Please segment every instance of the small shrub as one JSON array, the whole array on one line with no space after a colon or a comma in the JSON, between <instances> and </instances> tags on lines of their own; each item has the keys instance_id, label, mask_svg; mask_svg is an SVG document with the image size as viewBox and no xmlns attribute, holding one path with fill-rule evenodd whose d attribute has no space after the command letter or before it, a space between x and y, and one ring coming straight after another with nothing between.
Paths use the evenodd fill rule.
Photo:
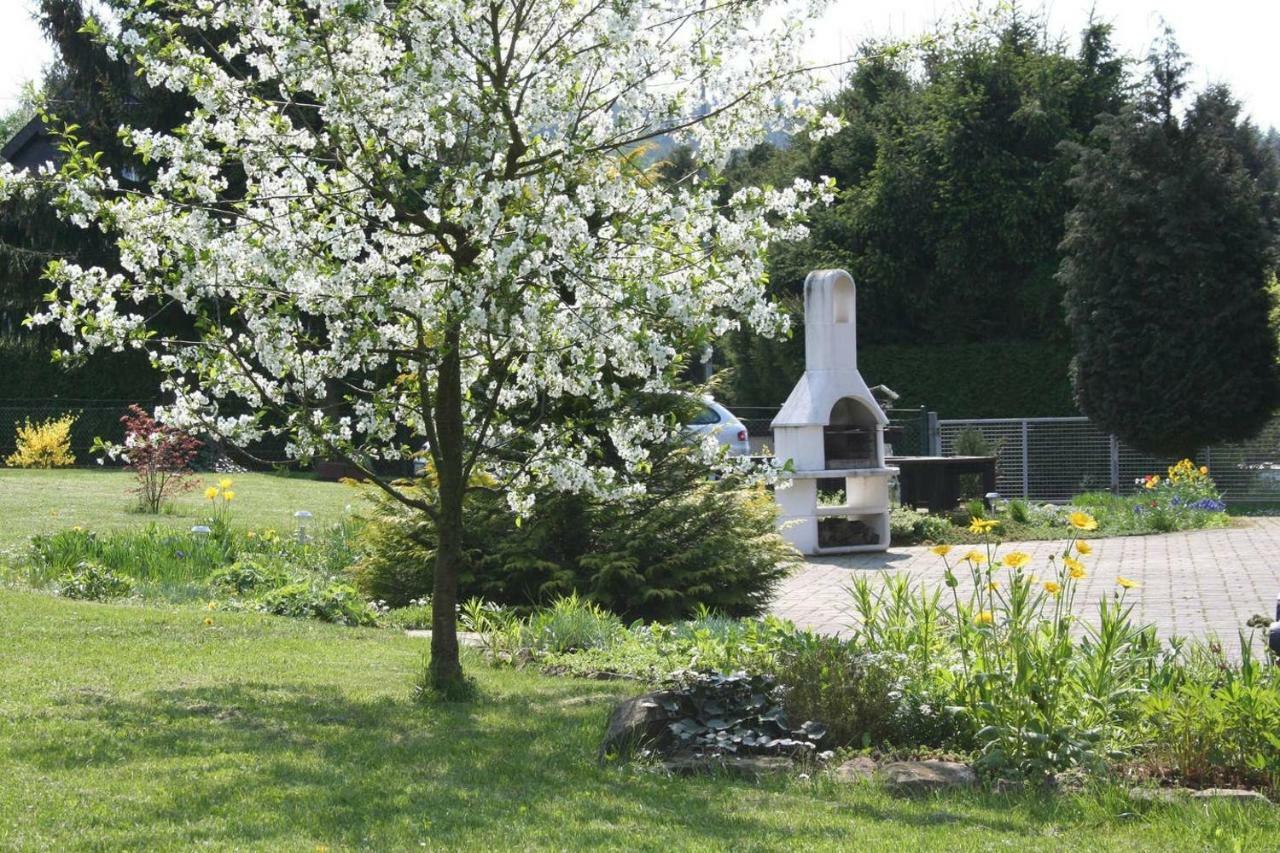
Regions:
<instances>
[{"instance_id":1,"label":"small shrub","mask_svg":"<svg viewBox=\"0 0 1280 853\"><path fill-rule=\"evenodd\" d=\"M118 448L108 447L99 440L94 444L112 456L121 458L137 478L134 491L144 512L159 513L165 501L178 494L194 489L196 485L190 466L202 443L182 430L161 424L138 405L130 405L128 414L120 419L125 432L124 445Z\"/></svg>"},{"instance_id":2,"label":"small shrub","mask_svg":"<svg viewBox=\"0 0 1280 853\"><path fill-rule=\"evenodd\" d=\"M35 424L28 418L16 430L16 451L5 459L7 466L18 468L43 469L70 467L76 463L70 442L70 430L78 417L72 414L67 414Z\"/></svg>"},{"instance_id":3,"label":"small shrub","mask_svg":"<svg viewBox=\"0 0 1280 853\"><path fill-rule=\"evenodd\" d=\"M892 541L901 545L940 541L946 537L951 525L948 519L906 506L896 506L891 509L890 520L890 533Z\"/></svg>"},{"instance_id":4,"label":"small shrub","mask_svg":"<svg viewBox=\"0 0 1280 853\"><path fill-rule=\"evenodd\" d=\"M1143 760L1167 774L1194 786L1247 786L1280 793L1280 678L1275 667L1258 661L1252 654L1252 643L1241 637L1241 664L1236 668L1218 650L1208 678L1200 679L1183 672L1176 682L1158 688L1142 700L1142 733L1147 744Z\"/></svg>"},{"instance_id":5,"label":"small shrub","mask_svg":"<svg viewBox=\"0 0 1280 853\"><path fill-rule=\"evenodd\" d=\"M898 703L901 695L895 673L904 667L905 658L889 653L865 653L837 637L805 635L789 645L781 654L773 673L784 689L784 704L791 718L823 720L827 727L829 745L838 746L882 744L900 739L895 727L899 713Z\"/></svg>"},{"instance_id":6,"label":"small shrub","mask_svg":"<svg viewBox=\"0 0 1280 853\"><path fill-rule=\"evenodd\" d=\"M1012 499L1009 503L1008 508L1009 516L1012 521L1023 524L1027 524L1031 523L1031 511L1027 501L1020 499Z\"/></svg>"},{"instance_id":7,"label":"small shrub","mask_svg":"<svg viewBox=\"0 0 1280 853\"><path fill-rule=\"evenodd\" d=\"M366 602L353 587L344 583L314 579L303 579L266 592L256 603L255 608L263 613L300 618L309 618L349 626L371 626L377 624L378 612Z\"/></svg>"},{"instance_id":8,"label":"small shrub","mask_svg":"<svg viewBox=\"0 0 1280 853\"><path fill-rule=\"evenodd\" d=\"M964 508L970 521L974 519L986 519L988 514L987 508L984 502L981 498L974 498L965 502Z\"/></svg>"},{"instance_id":9,"label":"small shrub","mask_svg":"<svg viewBox=\"0 0 1280 853\"><path fill-rule=\"evenodd\" d=\"M285 585L289 579L288 571L280 564L260 555L243 557L230 565L218 568L209 576L208 585L213 593L238 597L253 597Z\"/></svg>"},{"instance_id":10,"label":"small shrub","mask_svg":"<svg viewBox=\"0 0 1280 853\"><path fill-rule=\"evenodd\" d=\"M970 426L960 431L952 444L952 456L991 456L998 454L999 444L991 442L978 428ZM963 474L958 476L958 487L961 499L982 498L982 477L978 474Z\"/></svg>"},{"instance_id":11,"label":"small shrub","mask_svg":"<svg viewBox=\"0 0 1280 853\"><path fill-rule=\"evenodd\" d=\"M478 489L469 493L463 542L465 561L460 573L460 596L520 607L537 606L573 593L627 619L670 620L690 617L701 605L738 618L763 613L776 586L798 560L796 552L777 532L777 507L770 493L732 476L714 480L685 451L675 450L658 458L641 494L617 502L570 494L539 495L530 514L518 525L503 495ZM354 569L355 583L366 596L397 606L432 592L436 531L427 515L375 494L375 507L360 534L362 555ZM423 478L424 500L434 501L429 478Z\"/></svg>"},{"instance_id":12,"label":"small shrub","mask_svg":"<svg viewBox=\"0 0 1280 853\"><path fill-rule=\"evenodd\" d=\"M130 578L119 575L98 563L90 561L81 561L75 567L59 576L55 584L57 594L69 598L92 601L104 601L128 596L133 590L134 584Z\"/></svg>"}]
</instances>

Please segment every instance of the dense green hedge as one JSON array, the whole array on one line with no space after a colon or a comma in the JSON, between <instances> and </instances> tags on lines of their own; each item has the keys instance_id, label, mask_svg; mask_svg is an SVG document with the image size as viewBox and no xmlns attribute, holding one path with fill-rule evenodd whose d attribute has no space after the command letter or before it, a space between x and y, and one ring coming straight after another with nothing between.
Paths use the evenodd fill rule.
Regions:
<instances>
[{"instance_id":1,"label":"dense green hedge","mask_svg":"<svg viewBox=\"0 0 1280 853\"><path fill-rule=\"evenodd\" d=\"M924 406L944 417L1032 417L1076 415L1068 371L1070 355L1064 346L1030 341L1011 341L995 343L958 343L919 345L871 345L859 349L859 370L870 385L885 384L903 396L896 405L905 408ZM721 350L730 372L718 392L731 407L780 407L803 370L803 328L789 340L773 341L740 333L722 341Z\"/></svg>"},{"instance_id":2,"label":"dense green hedge","mask_svg":"<svg viewBox=\"0 0 1280 853\"><path fill-rule=\"evenodd\" d=\"M1073 403L1068 368L1071 354L1061 346L1017 341L1006 343L958 344L935 346L874 346L859 350L859 370L870 385L885 384L902 396L896 405L907 407L924 405L944 417L1038 417L1079 415Z\"/></svg>"},{"instance_id":3,"label":"dense green hedge","mask_svg":"<svg viewBox=\"0 0 1280 853\"><path fill-rule=\"evenodd\" d=\"M143 354L134 352L118 353L105 352L92 355L84 366L68 369L52 361L50 346L33 335L0 335L0 405L14 405L14 401L38 400L49 401L56 399L148 401L158 397L159 378Z\"/></svg>"}]
</instances>

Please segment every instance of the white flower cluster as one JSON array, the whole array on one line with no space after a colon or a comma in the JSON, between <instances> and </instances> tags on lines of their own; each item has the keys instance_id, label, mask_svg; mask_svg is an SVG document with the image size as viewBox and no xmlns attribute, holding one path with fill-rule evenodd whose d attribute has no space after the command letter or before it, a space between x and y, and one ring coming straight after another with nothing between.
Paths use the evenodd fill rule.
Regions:
<instances>
[{"instance_id":1,"label":"white flower cluster","mask_svg":"<svg viewBox=\"0 0 1280 853\"><path fill-rule=\"evenodd\" d=\"M60 263L52 269L60 298L35 319L75 336L74 349L144 347L167 376L175 402L158 416L181 427L212 429L238 442L278 433L297 457L336 452L358 460L407 459L426 444L436 465L451 448L446 427L460 420L464 463L507 484L515 507L525 506L536 487L626 492L624 471L642 468L651 444L672 436L680 425L631 412L636 391L663 394L674 388L683 356L744 325L769 335L785 331L785 316L765 297L765 254L771 242L803 237L806 211L831 198L831 182L739 191L724 202L716 173L732 152L757 141L764 129L801 116L821 135L839 126L806 105L815 87L803 69L804 22L823 4L765 0L701 4L678 0L447 0L397 4L340 0L129 0L111 49L131 58L150 85L186 94L194 108L178 133L126 127L121 136L158 174L147 192L123 191L108 172L79 157L57 177L64 216L118 233L122 276ZM704 171L665 180L637 149L661 137L694 146ZM144 305L175 305L198 320L195 341L149 333ZM3 173L0 193L25 192L54 176ZM576 428L575 409L593 412L593 431Z\"/></svg>"}]
</instances>

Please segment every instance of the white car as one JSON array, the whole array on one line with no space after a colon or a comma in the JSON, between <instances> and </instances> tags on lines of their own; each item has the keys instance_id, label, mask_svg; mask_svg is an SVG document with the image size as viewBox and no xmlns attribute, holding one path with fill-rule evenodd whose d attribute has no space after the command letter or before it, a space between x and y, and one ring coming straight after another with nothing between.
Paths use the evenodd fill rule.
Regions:
<instances>
[{"instance_id":1,"label":"white car","mask_svg":"<svg viewBox=\"0 0 1280 853\"><path fill-rule=\"evenodd\" d=\"M684 426L692 435L702 436L713 434L718 442L728 447L730 455L750 455L751 451L748 432L743 423L727 409L710 397L703 397L699 399L700 409L689 423Z\"/></svg>"}]
</instances>

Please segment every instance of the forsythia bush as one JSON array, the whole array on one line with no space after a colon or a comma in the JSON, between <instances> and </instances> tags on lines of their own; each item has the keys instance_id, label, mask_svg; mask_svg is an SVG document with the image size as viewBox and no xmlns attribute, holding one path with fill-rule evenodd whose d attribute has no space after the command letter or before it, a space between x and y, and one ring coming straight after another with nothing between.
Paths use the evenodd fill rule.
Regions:
<instances>
[{"instance_id":1,"label":"forsythia bush","mask_svg":"<svg viewBox=\"0 0 1280 853\"><path fill-rule=\"evenodd\" d=\"M64 415L34 424L28 418L16 431L16 451L5 459L7 466L18 468L49 468L70 467L76 463L70 444L70 431L77 417L72 414Z\"/></svg>"}]
</instances>

